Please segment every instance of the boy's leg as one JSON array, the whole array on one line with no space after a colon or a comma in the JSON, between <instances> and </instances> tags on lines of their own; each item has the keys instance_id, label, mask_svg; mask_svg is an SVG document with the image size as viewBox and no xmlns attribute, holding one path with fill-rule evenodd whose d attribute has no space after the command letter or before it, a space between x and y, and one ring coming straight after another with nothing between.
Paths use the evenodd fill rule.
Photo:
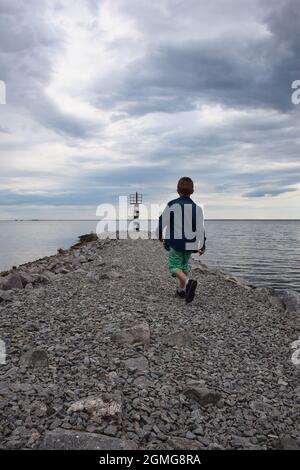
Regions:
<instances>
[{"instance_id":1,"label":"boy's leg","mask_svg":"<svg viewBox=\"0 0 300 470\"><path fill-rule=\"evenodd\" d=\"M188 264L192 253L190 252L185 252L183 253L182 270L186 275L188 277L189 268Z\"/></svg>"},{"instance_id":2,"label":"boy's leg","mask_svg":"<svg viewBox=\"0 0 300 470\"><path fill-rule=\"evenodd\" d=\"M176 276L179 281L179 285L180 289L184 289L187 281L187 274L181 270L177 269L175 273Z\"/></svg>"},{"instance_id":3,"label":"boy's leg","mask_svg":"<svg viewBox=\"0 0 300 470\"><path fill-rule=\"evenodd\" d=\"M187 303L191 302L194 298L197 285L197 281L196 281L192 279L188 279L188 266L189 260L191 256L191 252L187 252L183 253L183 258L182 269L185 274L186 272L186 276L187 280L185 286L185 296Z\"/></svg>"},{"instance_id":4,"label":"boy's leg","mask_svg":"<svg viewBox=\"0 0 300 470\"><path fill-rule=\"evenodd\" d=\"M187 252L182 252L181 255L181 268L177 270L175 274L179 281L179 285L180 289L185 289L186 286L188 281L188 270L189 272L188 265L189 259L191 255L191 253Z\"/></svg>"},{"instance_id":5,"label":"boy's leg","mask_svg":"<svg viewBox=\"0 0 300 470\"><path fill-rule=\"evenodd\" d=\"M179 282L179 286L177 292L181 297L184 297L184 291L187 280L187 278L186 274L182 271L183 253L177 251L170 247L169 254L168 262L169 266L169 271L171 272L172 276L177 278Z\"/></svg>"},{"instance_id":6,"label":"boy's leg","mask_svg":"<svg viewBox=\"0 0 300 470\"><path fill-rule=\"evenodd\" d=\"M181 298L185 298L186 296L186 287L188 280L187 276L183 271L178 269L175 273L175 275L177 278L179 282L179 284L176 291L176 295Z\"/></svg>"}]
</instances>

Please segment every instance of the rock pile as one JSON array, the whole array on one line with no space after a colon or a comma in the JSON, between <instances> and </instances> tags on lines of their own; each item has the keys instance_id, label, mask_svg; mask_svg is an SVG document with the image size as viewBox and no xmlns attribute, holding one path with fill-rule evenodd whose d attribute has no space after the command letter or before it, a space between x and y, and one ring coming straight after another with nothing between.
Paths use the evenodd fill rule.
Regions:
<instances>
[{"instance_id":1,"label":"rock pile","mask_svg":"<svg viewBox=\"0 0 300 470\"><path fill-rule=\"evenodd\" d=\"M0 279L0 337L6 347L6 364L0 364L0 447L6 449L32 448L135 449L258 449L299 447L299 369L292 360L299 337L299 317L297 302L281 298L274 292L267 289L256 289L222 271L208 269L204 264L192 261L192 274L198 281L198 290L194 302L188 305L174 295L174 281L167 272L165 252L158 242L151 240L127 240L101 241L97 240L16 269Z\"/></svg>"}]
</instances>

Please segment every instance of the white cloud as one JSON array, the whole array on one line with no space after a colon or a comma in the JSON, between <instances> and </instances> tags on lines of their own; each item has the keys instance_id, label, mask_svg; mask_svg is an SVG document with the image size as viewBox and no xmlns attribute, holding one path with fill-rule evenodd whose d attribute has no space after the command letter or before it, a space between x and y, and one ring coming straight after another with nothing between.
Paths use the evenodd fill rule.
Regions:
<instances>
[{"instance_id":1,"label":"white cloud","mask_svg":"<svg viewBox=\"0 0 300 470\"><path fill-rule=\"evenodd\" d=\"M0 79L7 82L7 105L0 107L0 218L15 216L20 204L20 213L53 213L52 206L67 211L85 214L104 199L112 198L120 192L126 193L138 186L145 192L148 199L158 202L173 197L177 178L186 173L194 178L200 191L200 199L207 203L207 217L243 217L245 212L253 217L281 217L282 212L293 218L299 217L299 184L300 180L299 151L300 108L291 105L289 80L294 73L299 51L294 23L297 13L294 0L278 1L276 8L269 2L234 0L215 0L205 4L196 0L151 2L134 0L101 1L85 0L42 1L2 0L0 27Z\"/></svg>"}]
</instances>

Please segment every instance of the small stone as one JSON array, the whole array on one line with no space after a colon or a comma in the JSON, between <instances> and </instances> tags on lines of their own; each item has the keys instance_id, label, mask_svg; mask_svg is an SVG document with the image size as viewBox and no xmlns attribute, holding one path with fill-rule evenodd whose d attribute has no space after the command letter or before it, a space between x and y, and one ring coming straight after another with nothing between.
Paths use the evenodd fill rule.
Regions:
<instances>
[{"instance_id":1,"label":"small stone","mask_svg":"<svg viewBox=\"0 0 300 470\"><path fill-rule=\"evenodd\" d=\"M118 430L117 426L113 425L110 425L106 427L104 431L104 434L111 436L116 436L116 435L118 431Z\"/></svg>"},{"instance_id":2,"label":"small stone","mask_svg":"<svg viewBox=\"0 0 300 470\"><path fill-rule=\"evenodd\" d=\"M72 425L70 423L66 422L65 422L60 426L64 429L72 429ZM89 432L93 432L95 431L95 427L94 430L92 431L89 430L89 425L87 428L88 433Z\"/></svg>"},{"instance_id":3,"label":"small stone","mask_svg":"<svg viewBox=\"0 0 300 470\"><path fill-rule=\"evenodd\" d=\"M141 375L135 379L133 383L135 387L136 387L140 389L147 390L150 385L151 385L151 381L144 375Z\"/></svg>"},{"instance_id":4,"label":"small stone","mask_svg":"<svg viewBox=\"0 0 300 470\"><path fill-rule=\"evenodd\" d=\"M279 378L278 381L278 385L285 386L286 386L289 384L286 382L281 378Z\"/></svg>"},{"instance_id":5,"label":"small stone","mask_svg":"<svg viewBox=\"0 0 300 470\"><path fill-rule=\"evenodd\" d=\"M86 431L90 433L94 433L97 429L98 428L94 425L88 425L86 429Z\"/></svg>"},{"instance_id":6,"label":"small stone","mask_svg":"<svg viewBox=\"0 0 300 470\"><path fill-rule=\"evenodd\" d=\"M224 447L223 447L217 443L211 443L210 445L209 443L208 449L211 450L224 450Z\"/></svg>"},{"instance_id":7,"label":"small stone","mask_svg":"<svg viewBox=\"0 0 300 470\"><path fill-rule=\"evenodd\" d=\"M107 273L103 273L99 275L99 280L105 280L109 279L109 275Z\"/></svg>"},{"instance_id":8,"label":"small stone","mask_svg":"<svg viewBox=\"0 0 300 470\"><path fill-rule=\"evenodd\" d=\"M148 360L143 356L138 356L140 357L131 358L124 361L125 367L128 369L133 371L138 370L147 370L148 368Z\"/></svg>"},{"instance_id":9,"label":"small stone","mask_svg":"<svg viewBox=\"0 0 300 470\"><path fill-rule=\"evenodd\" d=\"M35 406L32 411L36 416L41 417L47 416L47 406L44 404L39 404Z\"/></svg>"},{"instance_id":10,"label":"small stone","mask_svg":"<svg viewBox=\"0 0 300 470\"><path fill-rule=\"evenodd\" d=\"M118 378L118 374L114 371L112 371L108 373L108 376L109 380L113 382L117 380Z\"/></svg>"},{"instance_id":11,"label":"small stone","mask_svg":"<svg viewBox=\"0 0 300 470\"><path fill-rule=\"evenodd\" d=\"M196 435L190 431L189 430L186 434L186 438L189 439L195 439L196 437Z\"/></svg>"},{"instance_id":12,"label":"small stone","mask_svg":"<svg viewBox=\"0 0 300 470\"><path fill-rule=\"evenodd\" d=\"M204 435L204 431L202 426L198 426L197 428L193 430L193 432L194 434L203 436Z\"/></svg>"},{"instance_id":13,"label":"small stone","mask_svg":"<svg viewBox=\"0 0 300 470\"><path fill-rule=\"evenodd\" d=\"M163 338L162 341L165 344L169 346L184 347L188 347L191 345L191 341L192 339L190 334L185 330L182 330L175 332L168 335Z\"/></svg>"},{"instance_id":14,"label":"small stone","mask_svg":"<svg viewBox=\"0 0 300 470\"><path fill-rule=\"evenodd\" d=\"M184 393L187 397L189 397L198 402L201 406L205 406L209 404L211 404L216 405L222 397L222 395L218 392L209 389L205 387L201 387L190 385L185 388Z\"/></svg>"},{"instance_id":15,"label":"small stone","mask_svg":"<svg viewBox=\"0 0 300 470\"><path fill-rule=\"evenodd\" d=\"M55 418L53 422L51 423L50 428L52 430L56 429L61 426L62 422L59 418Z\"/></svg>"}]
</instances>

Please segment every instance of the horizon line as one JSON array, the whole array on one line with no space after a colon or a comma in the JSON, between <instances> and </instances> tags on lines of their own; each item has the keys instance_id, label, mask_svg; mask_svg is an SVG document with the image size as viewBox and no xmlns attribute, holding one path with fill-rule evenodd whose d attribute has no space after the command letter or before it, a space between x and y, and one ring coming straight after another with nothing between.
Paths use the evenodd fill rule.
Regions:
<instances>
[{"instance_id":1,"label":"horizon line","mask_svg":"<svg viewBox=\"0 0 300 470\"><path fill-rule=\"evenodd\" d=\"M208 218L204 221L300 221L300 218L244 218ZM83 221L100 222L102 219L0 219L0 222L31 222L62 221L66 222L67 221ZM117 221L132 221L135 219L117 219ZM141 221L150 221L157 220L159 219L138 219ZM110 221L114 219L110 219L106 221Z\"/></svg>"}]
</instances>

